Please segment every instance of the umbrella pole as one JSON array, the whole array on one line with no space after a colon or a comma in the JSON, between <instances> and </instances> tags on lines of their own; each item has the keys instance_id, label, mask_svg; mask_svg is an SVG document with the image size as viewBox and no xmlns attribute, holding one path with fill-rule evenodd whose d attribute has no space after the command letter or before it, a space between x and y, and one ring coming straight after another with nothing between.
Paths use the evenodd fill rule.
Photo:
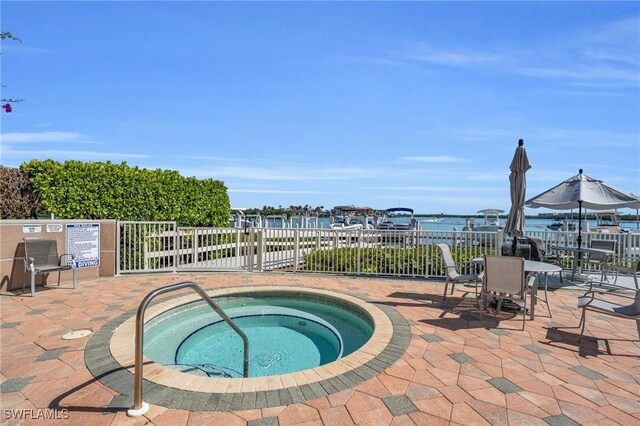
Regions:
<instances>
[{"instance_id":1,"label":"umbrella pole","mask_svg":"<svg viewBox=\"0 0 640 426\"><path fill-rule=\"evenodd\" d=\"M582 243L582 238L581 234L582 230L582 201L578 199L579 208L579 212L578 219L579 223L578 228L578 235L577 239L578 247L578 252L575 253L574 262L577 262L577 264L574 264L574 275L577 268L579 271L581 274L581 266L580 262L581 258L581 254L580 250Z\"/></svg>"},{"instance_id":2,"label":"umbrella pole","mask_svg":"<svg viewBox=\"0 0 640 426\"><path fill-rule=\"evenodd\" d=\"M582 238L581 234L582 230L582 201L580 200L578 201L579 207L579 214L578 219L579 223L578 228L578 238L577 236L578 249L580 249L581 248Z\"/></svg>"}]
</instances>

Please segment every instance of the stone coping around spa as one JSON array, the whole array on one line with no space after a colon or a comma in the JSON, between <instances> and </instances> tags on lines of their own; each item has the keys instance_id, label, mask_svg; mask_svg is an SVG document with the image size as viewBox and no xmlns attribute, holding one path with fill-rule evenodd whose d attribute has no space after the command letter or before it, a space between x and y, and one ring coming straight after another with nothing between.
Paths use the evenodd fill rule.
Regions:
<instances>
[{"instance_id":1,"label":"stone coping around spa","mask_svg":"<svg viewBox=\"0 0 640 426\"><path fill-rule=\"evenodd\" d=\"M367 343L354 353L328 364L316 368L283 375L252 378L217 378L198 376L173 370L155 363L145 357L143 388L143 399L147 402L166 407L194 411L231 411L266 408L291 404L321 397L353 387L377 375L395 363L405 351L409 344L411 335L410 328L405 319L391 307L366 301L355 296L322 289L303 287L297 288L278 286L243 286L206 291L213 298L235 295L294 291L338 300L342 303L351 303L371 316L375 325L373 334ZM104 384L124 396L132 399L134 388L134 363L135 311L131 311L109 322L94 334L85 347L85 363L92 374ZM199 300L197 294L164 300L149 307L145 316L145 323L172 308Z\"/></svg>"}]
</instances>

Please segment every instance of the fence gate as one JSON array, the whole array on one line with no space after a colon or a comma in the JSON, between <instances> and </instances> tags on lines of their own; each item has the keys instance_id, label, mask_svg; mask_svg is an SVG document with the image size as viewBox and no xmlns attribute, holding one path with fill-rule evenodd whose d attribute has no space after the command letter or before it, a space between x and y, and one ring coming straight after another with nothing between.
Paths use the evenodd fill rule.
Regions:
<instances>
[{"instance_id":1,"label":"fence gate","mask_svg":"<svg viewBox=\"0 0 640 426\"><path fill-rule=\"evenodd\" d=\"M176 222L153 222L119 221L117 228L118 252L116 256L118 274L158 271L175 271ZM149 252L163 252L162 256L150 257Z\"/></svg>"},{"instance_id":2,"label":"fence gate","mask_svg":"<svg viewBox=\"0 0 640 426\"><path fill-rule=\"evenodd\" d=\"M204 270L208 271L241 270L253 270L255 265L254 246L254 233L245 231L239 228L185 227L178 227L177 232L177 251L175 264L178 271L189 271Z\"/></svg>"},{"instance_id":3,"label":"fence gate","mask_svg":"<svg viewBox=\"0 0 640 426\"><path fill-rule=\"evenodd\" d=\"M152 272L235 270L253 270L255 263L254 246L255 242L254 233L245 233L242 229L177 227L176 222L157 222L119 221L117 228L118 251L116 255L118 274Z\"/></svg>"}]
</instances>

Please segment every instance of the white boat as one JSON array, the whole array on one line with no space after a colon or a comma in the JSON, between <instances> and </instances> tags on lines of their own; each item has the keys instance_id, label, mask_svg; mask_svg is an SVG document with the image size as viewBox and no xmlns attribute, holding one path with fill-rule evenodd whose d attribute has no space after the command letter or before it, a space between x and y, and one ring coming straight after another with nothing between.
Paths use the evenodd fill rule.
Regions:
<instances>
[{"instance_id":1,"label":"white boat","mask_svg":"<svg viewBox=\"0 0 640 426\"><path fill-rule=\"evenodd\" d=\"M336 218L334 222L332 222L329 226L330 229L351 230L364 229L363 223L359 223L356 218Z\"/></svg>"},{"instance_id":2,"label":"white boat","mask_svg":"<svg viewBox=\"0 0 640 426\"><path fill-rule=\"evenodd\" d=\"M420 220L421 222L430 223L442 223L443 221L443 219L438 217L434 218L429 218Z\"/></svg>"},{"instance_id":3,"label":"white boat","mask_svg":"<svg viewBox=\"0 0 640 426\"><path fill-rule=\"evenodd\" d=\"M415 230L419 229L419 222L414 217L414 210L410 208L400 207L386 209L384 212L384 219L377 227L377 229L384 230ZM410 221L406 222L400 222L397 218L406 218L408 216Z\"/></svg>"},{"instance_id":4,"label":"white boat","mask_svg":"<svg viewBox=\"0 0 640 426\"><path fill-rule=\"evenodd\" d=\"M610 233L624 233L628 232L619 225L617 218L616 212L612 211L599 211L594 213L596 217L596 227L590 229L591 232Z\"/></svg>"},{"instance_id":5,"label":"white boat","mask_svg":"<svg viewBox=\"0 0 640 426\"><path fill-rule=\"evenodd\" d=\"M373 215L373 209L366 207L344 206L335 206L332 210L332 219L329 228L331 229L346 230L369 229L374 229L376 221Z\"/></svg>"},{"instance_id":6,"label":"white boat","mask_svg":"<svg viewBox=\"0 0 640 426\"><path fill-rule=\"evenodd\" d=\"M475 224L475 222L471 223L471 230L479 232L496 232L504 229L504 224L500 222L499 215L505 213L505 211L500 209L484 209L477 212L484 215L484 219L483 223Z\"/></svg>"},{"instance_id":7,"label":"white boat","mask_svg":"<svg viewBox=\"0 0 640 426\"><path fill-rule=\"evenodd\" d=\"M546 226L547 229L557 231L575 231L577 230L577 226L575 221L570 221L566 219L562 220L554 220L551 224Z\"/></svg>"}]
</instances>

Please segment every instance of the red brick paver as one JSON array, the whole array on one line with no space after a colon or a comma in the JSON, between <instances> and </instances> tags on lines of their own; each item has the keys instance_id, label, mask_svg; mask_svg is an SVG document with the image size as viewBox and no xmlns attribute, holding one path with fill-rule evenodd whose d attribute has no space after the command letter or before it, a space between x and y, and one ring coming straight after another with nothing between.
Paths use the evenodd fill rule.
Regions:
<instances>
[{"instance_id":1,"label":"red brick paver","mask_svg":"<svg viewBox=\"0 0 640 426\"><path fill-rule=\"evenodd\" d=\"M442 301L442 283L419 280L372 279L293 274L213 274L128 276L80 282L76 291L67 286L39 289L35 298L23 295L0 297L0 369L2 422L9 424L43 424L41 420L15 418L28 413L68 413L68 418L58 415L54 424L75 424L241 425L277 416L279 424L374 425L490 424L494 425L545 424L544 419L554 416L582 424L638 424L640 420L640 345L634 322L592 314L588 317L587 334L593 333L598 339L579 340L579 329L555 326L576 327L581 312L575 308L578 291L556 290L549 294L553 318L547 318L545 309L538 309L535 321L526 320L526 330L520 331L520 319L503 313L498 319L491 313L484 313L482 321L466 287L462 286L446 302ZM91 376L84 363L84 349L88 339L62 340L61 335L84 327L96 331L111 320L135 309L147 292L164 285L186 280L198 282L206 289L252 285L306 286L367 296L369 300L387 304L395 309L410 323L412 335L409 348L395 364L377 376L355 387L325 397L286 406L235 412L192 412L153 405L143 419L129 419L121 408L123 398ZM406 396L416 411L399 413L384 402ZM494 383L506 384L509 388L501 388Z\"/></svg>"}]
</instances>

